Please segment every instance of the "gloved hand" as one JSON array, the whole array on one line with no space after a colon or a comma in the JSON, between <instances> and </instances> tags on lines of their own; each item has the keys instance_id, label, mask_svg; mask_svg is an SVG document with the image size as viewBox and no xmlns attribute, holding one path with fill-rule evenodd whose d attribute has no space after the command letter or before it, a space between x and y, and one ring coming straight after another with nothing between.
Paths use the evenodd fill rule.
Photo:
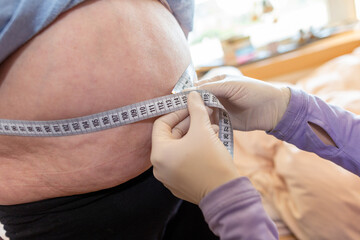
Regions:
<instances>
[{"instance_id":1,"label":"gloved hand","mask_svg":"<svg viewBox=\"0 0 360 240\"><path fill-rule=\"evenodd\" d=\"M268 83L243 76L235 76L221 75L195 83L195 89L208 90L218 97L220 101L228 111L234 129L245 131L258 130L263 130L268 131L273 129L281 119L285 112L290 99L290 91L286 86L279 87Z\"/></svg>"},{"instance_id":2,"label":"gloved hand","mask_svg":"<svg viewBox=\"0 0 360 240\"><path fill-rule=\"evenodd\" d=\"M240 176L233 162L230 154L217 136L218 126L211 125L207 111L203 102L200 96L197 92L191 92L188 97L188 112L184 110L171 113L158 118L153 125L152 144L151 161L153 165L154 176L160 181L176 196L187 201L198 204L204 196L221 185ZM190 117L190 121L185 121L189 111Z\"/></svg>"}]
</instances>

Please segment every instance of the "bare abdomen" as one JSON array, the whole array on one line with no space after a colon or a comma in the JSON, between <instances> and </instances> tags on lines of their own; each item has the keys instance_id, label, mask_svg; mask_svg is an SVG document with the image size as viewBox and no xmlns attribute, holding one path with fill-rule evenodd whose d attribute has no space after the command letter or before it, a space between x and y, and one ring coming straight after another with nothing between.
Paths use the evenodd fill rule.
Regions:
<instances>
[{"instance_id":1,"label":"bare abdomen","mask_svg":"<svg viewBox=\"0 0 360 240\"><path fill-rule=\"evenodd\" d=\"M168 94L190 62L190 58L185 37L172 14L156 0L104 0L102 1L88 1L64 14L49 27L26 44L0 66L0 118L31 120L51 120L77 117L116 108L140 101ZM1 154L0 162L3 166L0 172L0 182L7 183L6 175L1 172L13 173L11 177L34 187L15 186L16 198L1 200L0 204L11 204L93 191L118 185L138 175L150 167L149 157L151 144L150 139L153 119L134 124L93 134L56 138L33 138L0 136ZM7 182L8 186L14 183Z\"/></svg>"}]
</instances>

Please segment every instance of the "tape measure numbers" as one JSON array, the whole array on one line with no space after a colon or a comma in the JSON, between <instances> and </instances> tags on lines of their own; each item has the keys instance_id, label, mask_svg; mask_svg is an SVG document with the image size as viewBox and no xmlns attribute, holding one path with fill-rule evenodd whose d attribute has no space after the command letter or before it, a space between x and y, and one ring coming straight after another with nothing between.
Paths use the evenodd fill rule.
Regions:
<instances>
[{"instance_id":1,"label":"tape measure numbers","mask_svg":"<svg viewBox=\"0 0 360 240\"><path fill-rule=\"evenodd\" d=\"M155 117L178 110L183 109L187 107L187 97L190 92L180 92L184 89L193 86L193 82L196 77L196 75L192 65L190 65L181 76L173 91L174 94L160 97L129 105L112 110L77 118L49 121L26 121L18 120L0 119L0 135L38 137L55 137L91 133L117 127ZM233 153L233 131L229 116L225 109L215 96L209 92L203 91L199 91L206 106L219 108L219 138L232 155Z\"/></svg>"}]
</instances>

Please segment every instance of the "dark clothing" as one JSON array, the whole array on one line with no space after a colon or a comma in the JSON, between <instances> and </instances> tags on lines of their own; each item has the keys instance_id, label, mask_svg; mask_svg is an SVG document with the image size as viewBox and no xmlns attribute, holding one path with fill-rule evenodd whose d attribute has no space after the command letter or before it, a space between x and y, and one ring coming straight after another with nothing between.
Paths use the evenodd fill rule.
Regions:
<instances>
[{"instance_id":1,"label":"dark clothing","mask_svg":"<svg viewBox=\"0 0 360 240\"><path fill-rule=\"evenodd\" d=\"M138 177L116 187L96 192L73 196L57 198L30 203L10 206L0 206L0 220L5 226L7 233L11 240L51 239L118 239L144 240L161 239L216 239L207 226L198 207L187 203L180 208L182 201L176 198L159 182L153 177L152 168ZM173 219L167 232L166 228L171 218ZM179 238L180 233L186 238ZM179 208L186 210L178 212Z\"/></svg>"}]
</instances>

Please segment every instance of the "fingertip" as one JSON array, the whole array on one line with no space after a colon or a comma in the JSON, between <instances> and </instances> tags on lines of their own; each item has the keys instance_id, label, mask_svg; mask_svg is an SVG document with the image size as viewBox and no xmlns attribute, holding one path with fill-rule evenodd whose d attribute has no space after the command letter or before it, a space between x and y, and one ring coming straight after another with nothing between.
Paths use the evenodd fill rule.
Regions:
<instances>
[{"instance_id":1,"label":"fingertip","mask_svg":"<svg viewBox=\"0 0 360 240\"><path fill-rule=\"evenodd\" d=\"M209 116L213 114L214 110L211 108L207 106L205 106Z\"/></svg>"},{"instance_id":2,"label":"fingertip","mask_svg":"<svg viewBox=\"0 0 360 240\"><path fill-rule=\"evenodd\" d=\"M215 134L218 134L219 132L219 126L216 124L212 124L211 126Z\"/></svg>"},{"instance_id":3,"label":"fingertip","mask_svg":"<svg viewBox=\"0 0 360 240\"><path fill-rule=\"evenodd\" d=\"M199 104L200 105L205 107L204 103L200 94L196 91L193 91L189 93L188 98L188 106L191 107L192 107Z\"/></svg>"},{"instance_id":4,"label":"fingertip","mask_svg":"<svg viewBox=\"0 0 360 240\"><path fill-rule=\"evenodd\" d=\"M196 87L197 87L203 83L202 81L198 81L193 83L195 88Z\"/></svg>"},{"instance_id":5,"label":"fingertip","mask_svg":"<svg viewBox=\"0 0 360 240\"><path fill-rule=\"evenodd\" d=\"M183 109L178 111L166 114L160 117L154 121L152 131L152 138L155 143L158 139L162 139L166 138L171 139L173 138L172 133L172 129L178 124L185 119L188 115L188 111L187 109Z\"/></svg>"},{"instance_id":6,"label":"fingertip","mask_svg":"<svg viewBox=\"0 0 360 240\"><path fill-rule=\"evenodd\" d=\"M196 87L198 89L203 85L207 83L209 80L207 79L205 79L194 83L194 87Z\"/></svg>"},{"instance_id":7,"label":"fingertip","mask_svg":"<svg viewBox=\"0 0 360 240\"><path fill-rule=\"evenodd\" d=\"M198 87L197 86L193 86L193 87L186 88L183 90L181 91L184 92L193 91L198 89Z\"/></svg>"},{"instance_id":8,"label":"fingertip","mask_svg":"<svg viewBox=\"0 0 360 240\"><path fill-rule=\"evenodd\" d=\"M188 103L192 106L201 106L201 108L204 108L204 111L207 111L206 108L204 101L202 97L202 94L200 92L196 91L193 91L189 93L188 98L189 102Z\"/></svg>"},{"instance_id":9,"label":"fingertip","mask_svg":"<svg viewBox=\"0 0 360 240\"><path fill-rule=\"evenodd\" d=\"M158 118L158 119L153 123L158 125L162 123L163 123L169 126L171 129L183 120L188 116L188 110L186 109L182 109L180 110L166 114Z\"/></svg>"},{"instance_id":10,"label":"fingertip","mask_svg":"<svg viewBox=\"0 0 360 240\"><path fill-rule=\"evenodd\" d=\"M189 93L188 100L188 106L190 117L190 127L191 129L191 125L196 124L194 125L199 126L199 124L203 125L207 123L210 123L209 115L201 96L198 92L193 91Z\"/></svg>"},{"instance_id":11,"label":"fingertip","mask_svg":"<svg viewBox=\"0 0 360 240\"><path fill-rule=\"evenodd\" d=\"M189 98L197 99L201 98L200 94L196 91L191 91L189 94Z\"/></svg>"},{"instance_id":12,"label":"fingertip","mask_svg":"<svg viewBox=\"0 0 360 240\"><path fill-rule=\"evenodd\" d=\"M211 77L202 79L198 81L193 85L198 86L205 84L210 83L211 83L219 81L221 81L227 78L227 75L225 74L219 74L221 75L216 75Z\"/></svg>"},{"instance_id":13,"label":"fingertip","mask_svg":"<svg viewBox=\"0 0 360 240\"><path fill-rule=\"evenodd\" d=\"M170 136L171 132L171 128L164 122L160 119L158 119L154 122L152 130L152 143L157 142L158 139L163 137L166 136Z\"/></svg>"}]
</instances>

